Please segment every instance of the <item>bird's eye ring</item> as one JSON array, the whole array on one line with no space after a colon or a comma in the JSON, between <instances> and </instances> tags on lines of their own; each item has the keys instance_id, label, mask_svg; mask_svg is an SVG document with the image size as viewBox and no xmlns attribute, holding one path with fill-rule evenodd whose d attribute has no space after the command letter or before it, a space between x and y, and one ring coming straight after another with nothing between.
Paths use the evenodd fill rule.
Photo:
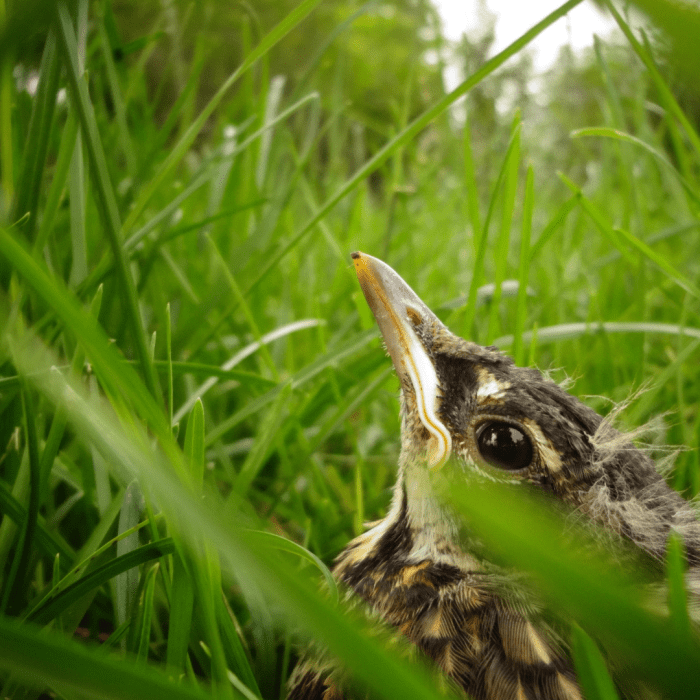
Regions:
<instances>
[{"instance_id":1,"label":"bird's eye ring","mask_svg":"<svg viewBox=\"0 0 700 700\"><path fill-rule=\"evenodd\" d=\"M504 470L515 471L524 469L532 463L534 456L534 449L530 438L525 431L511 423L503 421L490 420L481 424L476 431L476 441L479 452L483 460L490 465Z\"/></svg>"}]
</instances>

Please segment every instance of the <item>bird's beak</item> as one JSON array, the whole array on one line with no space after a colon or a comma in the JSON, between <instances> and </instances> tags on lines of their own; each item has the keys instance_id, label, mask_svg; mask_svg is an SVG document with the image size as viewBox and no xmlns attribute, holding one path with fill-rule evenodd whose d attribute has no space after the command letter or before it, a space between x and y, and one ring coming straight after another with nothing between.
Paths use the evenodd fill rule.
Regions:
<instances>
[{"instance_id":1,"label":"bird's beak","mask_svg":"<svg viewBox=\"0 0 700 700\"><path fill-rule=\"evenodd\" d=\"M445 463L451 452L451 435L436 413L439 398L437 374L433 363L414 328L426 320L432 321L429 325L442 327L442 323L397 273L381 260L360 252L354 252L352 256L361 288L378 324L395 368L400 377L408 375L414 388L420 420L431 435L428 447L428 464L436 469Z\"/></svg>"}]
</instances>

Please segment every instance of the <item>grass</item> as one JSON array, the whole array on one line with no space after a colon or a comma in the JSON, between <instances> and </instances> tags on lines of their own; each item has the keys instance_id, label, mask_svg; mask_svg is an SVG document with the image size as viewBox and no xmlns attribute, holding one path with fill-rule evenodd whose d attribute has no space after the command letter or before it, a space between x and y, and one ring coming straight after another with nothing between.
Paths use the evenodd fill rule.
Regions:
<instances>
[{"instance_id":1,"label":"grass","mask_svg":"<svg viewBox=\"0 0 700 700\"><path fill-rule=\"evenodd\" d=\"M457 333L484 344L496 342L519 360L574 377L572 391L602 413L646 387L620 418L626 428L662 415L653 443L686 446L667 478L688 497L700 492L698 385L693 368L699 345L699 138L660 70L650 44L614 11L628 42L621 50L598 41L592 63L599 89L594 124L574 111L556 123L557 105L492 119L490 143L477 141L478 114L461 131L450 127L449 108L499 76L498 68L577 2L567 3L418 116L408 118L411 85L397 91L397 118L384 147L357 164L364 128L346 108L340 85L351 78L339 63L335 86L314 82L315 59L304 94L289 95L267 69L284 36L300 32L320 2L306 0L248 49L245 60L202 109L196 107L201 64L196 61L160 130L143 89L143 63L160 38L150 34L131 61L114 60L110 3L94 7L83 2L55 5L39 71L39 89L31 101L13 81L8 51L0 75L0 134L5 222L0 234L2 336L0 386L0 667L3 698L281 697L300 642L317 639L381 697L425 698L443 696L422 665L410 664L339 605L328 567L347 541L387 509L398 453L397 385L348 261L351 250L364 250L390 262ZM615 698L607 660L673 697L698 697L700 648L689 631L678 543L669 549L669 616L650 612L633 577L621 577L603 556L582 557L560 543L561 524L519 495L454 487L456 503L499 558L529 572L545 599L572 627L573 656L588 698ZM357 13L330 38L350 42ZM55 99L65 86L69 101Z\"/></svg>"}]
</instances>

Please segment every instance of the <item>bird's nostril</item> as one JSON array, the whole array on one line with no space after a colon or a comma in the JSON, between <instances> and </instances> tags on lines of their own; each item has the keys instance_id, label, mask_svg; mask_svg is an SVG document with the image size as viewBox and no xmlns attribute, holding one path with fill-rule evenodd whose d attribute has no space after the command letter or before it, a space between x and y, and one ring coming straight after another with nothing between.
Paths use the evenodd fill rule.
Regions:
<instances>
[{"instance_id":1,"label":"bird's nostril","mask_svg":"<svg viewBox=\"0 0 700 700\"><path fill-rule=\"evenodd\" d=\"M407 305L406 310L407 316L414 326L419 326L422 322L422 316L413 308Z\"/></svg>"}]
</instances>

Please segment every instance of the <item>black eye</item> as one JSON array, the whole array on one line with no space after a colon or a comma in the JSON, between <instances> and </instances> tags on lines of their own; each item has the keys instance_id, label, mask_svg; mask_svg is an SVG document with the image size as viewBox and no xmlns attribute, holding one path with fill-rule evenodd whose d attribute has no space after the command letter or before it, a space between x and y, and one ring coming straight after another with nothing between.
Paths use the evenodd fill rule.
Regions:
<instances>
[{"instance_id":1,"label":"black eye","mask_svg":"<svg viewBox=\"0 0 700 700\"><path fill-rule=\"evenodd\" d=\"M492 421L484 424L477 430L477 443L481 456L488 464L502 469L513 470L519 470L529 466L533 458L533 446L528 436L520 429L509 423L497 421Z\"/></svg>"}]
</instances>

